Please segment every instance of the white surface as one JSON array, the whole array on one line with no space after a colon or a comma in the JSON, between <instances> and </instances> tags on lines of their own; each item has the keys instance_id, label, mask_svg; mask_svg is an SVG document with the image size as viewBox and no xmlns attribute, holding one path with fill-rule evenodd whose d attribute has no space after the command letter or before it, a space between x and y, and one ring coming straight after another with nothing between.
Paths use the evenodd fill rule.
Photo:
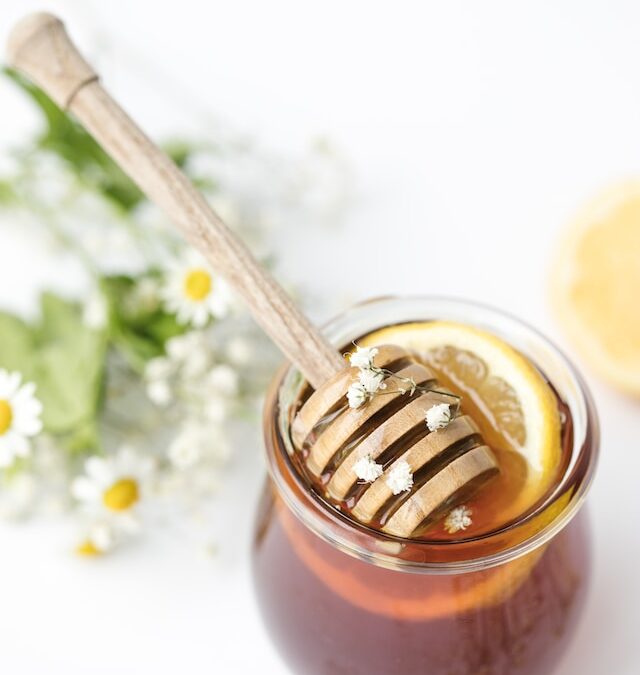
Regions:
<instances>
[{"instance_id":1,"label":"white surface","mask_svg":"<svg viewBox=\"0 0 640 675\"><path fill-rule=\"evenodd\" d=\"M511 310L555 337L556 331L547 313L544 285L549 252L557 232L583 200L609 181L640 172L640 5L632 2L488 2L424 3L255 1L166 3L137 0L104 2L52 2L90 53L98 54L110 86L151 131L182 129L191 122L193 100L283 150L298 149L311 137L326 133L343 148L357 175L357 205L345 229L335 234L299 231L281 251L290 279L308 279L338 307L346 296L357 298L383 293L448 293L477 299ZM231 535L217 563L206 561L168 535L96 565L71 559L56 527L1 527L0 669L12 675L110 673L285 673L261 629L253 604L247 566L248 530ZM595 580L586 615L559 675L634 675L640 671L640 581L638 407L594 382L593 386L603 423L603 456L590 501L596 536ZM0 301L21 304L13 289L28 283L34 266L17 239L4 233L0 242ZM127 64L134 55L139 63L154 64L184 88L172 108L154 109L162 77L140 89ZM29 123L15 94L3 91L2 139L16 139ZM15 18L41 2L3 0L0 15L2 37ZM392 226L399 235L393 251L379 245L378 233ZM342 271L338 275L321 252L336 249ZM220 518L224 532L224 509L232 497L221 501ZM94 39L108 34L110 49ZM249 504L241 512L249 523Z\"/></svg>"}]
</instances>

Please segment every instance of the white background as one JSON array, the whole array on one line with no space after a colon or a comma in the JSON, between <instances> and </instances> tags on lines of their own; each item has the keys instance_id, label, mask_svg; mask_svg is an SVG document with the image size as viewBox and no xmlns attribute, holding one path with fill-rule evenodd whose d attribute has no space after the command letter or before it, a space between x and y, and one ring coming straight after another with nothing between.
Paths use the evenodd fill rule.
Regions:
<instances>
[{"instance_id":1,"label":"white background","mask_svg":"<svg viewBox=\"0 0 640 675\"><path fill-rule=\"evenodd\" d=\"M298 152L313 136L328 135L351 161L356 177L355 206L344 229L331 233L299 230L280 250L288 279L306 282L339 306L344 299L391 293L453 294L484 301L514 312L563 342L548 313L545 283L556 235L583 202L612 181L640 174L640 4L632 2L340 2L260 1L100 2L51 2L88 53L96 56L109 86L151 133L188 129L196 101L240 129L255 134L281 152ZM0 671L14 675L110 673L286 673L262 630L252 598L247 561L252 501L239 507L241 526L231 534L224 515L244 479L255 496L261 473L256 452L248 451L235 461L228 494L221 499L219 529L227 539L219 556L209 560L169 534L96 564L73 559L61 526L54 524L0 527ZM640 586L638 405L591 381L603 423L603 455L589 503L596 536L595 582L579 632L560 671L561 675L634 675L640 672ZM22 306L36 275L53 275L20 237L6 228L0 232L0 305ZM18 140L33 123L13 89L3 88L0 137L4 143ZM26 9L43 7L28 0L3 0L0 9L0 38ZM180 82L172 106L158 106L153 93ZM140 86L135 64L152 65L160 75Z\"/></svg>"}]
</instances>

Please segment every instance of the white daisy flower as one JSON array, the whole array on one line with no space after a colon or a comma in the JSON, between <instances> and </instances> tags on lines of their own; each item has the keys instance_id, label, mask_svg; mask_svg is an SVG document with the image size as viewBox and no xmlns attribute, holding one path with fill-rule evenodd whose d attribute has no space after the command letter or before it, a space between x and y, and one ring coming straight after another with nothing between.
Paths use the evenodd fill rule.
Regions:
<instances>
[{"instance_id":1,"label":"white daisy flower","mask_svg":"<svg viewBox=\"0 0 640 675\"><path fill-rule=\"evenodd\" d=\"M353 471L358 478L368 483L371 483L381 476L383 472L383 466L375 462L370 454L368 454L358 460L353 467Z\"/></svg>"},{"instance_id":2,"label":"white daisy flower","mask_svg":"<svg viewBox=\"0 0 640 675\"><path fill-rule=\"evenodd\" d=\"M452 534L461 530L467 529L472 523L472 510L464 505L454 508L448 515L445 521L444 526L448 533Z\"/></svg>"},{"instance_id":3,"label":"white daisy flower","mask_svg":"<svg viewBox=\"0 0 640 675\"><path fill-rule=\"evenodd\" d=\"M145 493L153 466L152 460L141 456L128 447L123 447L114 455L105 458L94 456L85 461L85 475L76 478L72 484L72 495L85 505L112 515L130 515Z\"/></svg>"},{"instance_id":4,"label":"white daisy flower","mask_svg":"<svg viewBox=\"0 0 640 675\"><path fill-rule=\"evenodd\" d=\"M349 355L349 359L351 366L359 368L368 369L373 366L373 361L379 350L376 348L361 347L356 345L356 351Z\"/></svg>"},{"instance_id":5,"label":"white daisy flower","mask_svg":"<svg viewBox=\"0 0 640 675\"><path fill-rule=\"evenodd\" d=\"M131 516L105 514L104 516L90 524L76 549L76 553L83 556L91 557L103 555L111 551L123 542L126 538L136 535L139 531L139 522Z\"/></svg>"},{"instance_id":6,"label":"white daisy flower","mask_svg":"<svg viewBox=\"0 0 640 675\"><path fill-rule=\"evenodd\" d=\"M446 403L441 403L439 404L435 404L426 411L425 418L428 429L433 432L446 427L450 423L452 415L450 405Z\"/></svg>"},{"instance_id":7,"label":"white daisy flower","mask_svg":"<svg viewBox=\"0 0 640 675\"><path fill-rule=\"evenodd\" d=\"M116 535L110 524L106 522L98 522L93 524L88 530L86 535L77 547L75 552L80 555L89 557L102 555L113 549L116 539Z\"/></svg>"},{"instance_id":8,"label":"white daisy flower","mask_svg":"<svg viewBox=\"0 0 640 675\"><path fill-rule=\"evenodd\" d=\"M385 389L386 385L383 381L385 377L384 373L380 370L368 369L361 369L359 373L359 382L369 394L375 394L378 390Z\"/></svg>"},{"instance_id":9,"label":"white daisy flower","mask_svg":"<svg viewBox=\"0 0 640 675\"><path fill-rule=\"evenodd\" d=\"M231 305L231 294L228 286L219 276L215 275L204 258L195 252L191 250L183 259L176 263L169 273L162 295L167 310L175 313L178 321L183 324L190 324L197 328L204 327L212 316L219 318L227 314Z\"/></svg>"},{"instance_id":10,"label":"white daisy flower","mask_svg":"<svg viewBox=\"0 0 640 675\"><path fill-rule=\"evenodd\" d=\"M6 467L12 464L16 457L26 457L30 451L30 443L29 438L38 434L42 429L41 415L43 406L35 396L36 385L32 383L22 383L22 375L17 372L9 372L5 370L0 370L0 467Z\"/></svg>"},{"instance_id":11,"label":"white daisy flower","mask_svg":"<svg viewBox=\"0 0 640 675\"><path fill-rule=\"evenodd\" d=\"M403 492L408 491L413 487L413 474L407 461L403 460L399 460L390 470L386 478L386 483L392 491L395 496Z\"/></svg>"},{"instance_id":12,"label":"white daisy flower","mask_svg":"<svg viewBox=\"0 0 640 675\"><path fill-rule=\"evenodd\" d=\"M349 407L355 409L361 407L368 400L369 396L368 392L360 382L357 382L350 385L347 391L347 396Z\"/></svg>"}]
</instances>

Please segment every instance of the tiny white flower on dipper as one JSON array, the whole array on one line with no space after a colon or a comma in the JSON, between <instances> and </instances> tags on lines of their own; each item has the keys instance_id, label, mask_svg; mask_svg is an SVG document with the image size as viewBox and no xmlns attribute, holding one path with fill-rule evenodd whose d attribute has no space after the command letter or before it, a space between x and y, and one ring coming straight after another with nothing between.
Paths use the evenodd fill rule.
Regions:
<instances>
[{"instance_id":1,"label":"tiny white flower on dipper","mask_svg":"<svg viewBox=\"0 0 640 675\"><path fill-rule=\"evenodd\" d=\"M451 422L451 409L449 404L443 403L435 404L428 410L427 410L425 415L426 423L430 431L436 431L444 428Z\"/></svg>"},{"instance_id":2,"label":"tiny white flower on dipper","mask_svg":"<svg viewBox=\"0 0 640 675\"><path fill-rule=\"evenodd\" d=\"M381 371L369 369L361 369L359 373L359 382L369 394L374 394L380 389L385 389L386 385L383 381L386 375Z\"/></svg>"},{"instance_id":3,"label":"tiny white flower on dipper","mask_svg":"<svg viewBox=\"0 0 640 675\"><path fill-rule=\"evenodd\" d=\"M350 385L347 392L347 396L349 407L355 409L360 407L367 402L369 395L364 386L361 383L357 382Z\"/></svg>"},{"instance_id":4,"label":"tiny white flower on dipper","mask_svg":"<svg viewBox=\"0 0 640 675\"><path fill-rule=\"evenodd\" d=\"M410 490L413 485L413 475L409 464L404 460L400 460L391 469L386 479L386 483L394 495L398 495L402 492Z\"/></svg>"},{"instance_id":5,"label":"tiny white flower on dipper","mask_svg":"<svg viewBox=\"0 0 640 675\"><path fill-rule=\"evenodd\" d=\"M444 526L448 533L452 534L460 530L464 530L472 524L471 509L464 505L454 508L448 515L445 521Z\"/></svg>"},{"instance_id":6,"label":"tiny white flower on dipper","mask_svg":"<svg viewBox=\"0 0 640 675\"><path fill-rule=\"evenodd\" d=\"M373 361L379 350L376 348L371 348L356 346L356 351L350 354L349 359L351 366L363 369L370 369L373 365Z\"/></svg>"},{"instance_id":7,"label":"tiny white flower on dipper","mask_svg":"<svg viewBox=\"0 0 640 675\"><path fill-rule=\"evenodd\" d=\"M353 471L359 479L369 483L373 482L383 474L383 467L374 461L370 453L368 454L358 460L353 467Z\"/></svg>"}]
</instances>

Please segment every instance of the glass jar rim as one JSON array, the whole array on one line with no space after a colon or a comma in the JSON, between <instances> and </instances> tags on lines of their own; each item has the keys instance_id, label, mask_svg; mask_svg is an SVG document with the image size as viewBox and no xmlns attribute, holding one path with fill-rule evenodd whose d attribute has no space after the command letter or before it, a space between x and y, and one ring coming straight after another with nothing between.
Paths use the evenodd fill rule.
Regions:
<instances>
[{"instance_id":1,"label":"glass jar rim","mask_svg":"<svg viewBox=\"0 0 640 675\"><path fill-rule=\"evenodd\" d=\"M551 382L570 409L574 426L570 461L557 485L535 509L506 527L475 538L441 542L404 539L385 534L354 522L335 509L309 487L290 459L293 448L288 434L289 418L288 411L304 381L293 367L285 365L274 378L265 403L264 426L268 471L283 501L302 523L326 541L347 553L381 566L423 573L450 574L489 568L518 558L549 542L572 520L582 505L593 479L599 451L598 421L592 399L582 378L564 354L536 329L509 314L480 303L448 297L411 296L377 298L359 303L340 314L324 326L324 332L332 343L342 346L378 328L415 321L455 320L470 324L498 335L529 357ZM525 528L544 516L550 520L527 537ZM524 536L511 545L501 545L504 535L516 532ZM492 543L487 552L464 557L474 548L486 550L486 543Z\"/></svg>"}]
</instances>

